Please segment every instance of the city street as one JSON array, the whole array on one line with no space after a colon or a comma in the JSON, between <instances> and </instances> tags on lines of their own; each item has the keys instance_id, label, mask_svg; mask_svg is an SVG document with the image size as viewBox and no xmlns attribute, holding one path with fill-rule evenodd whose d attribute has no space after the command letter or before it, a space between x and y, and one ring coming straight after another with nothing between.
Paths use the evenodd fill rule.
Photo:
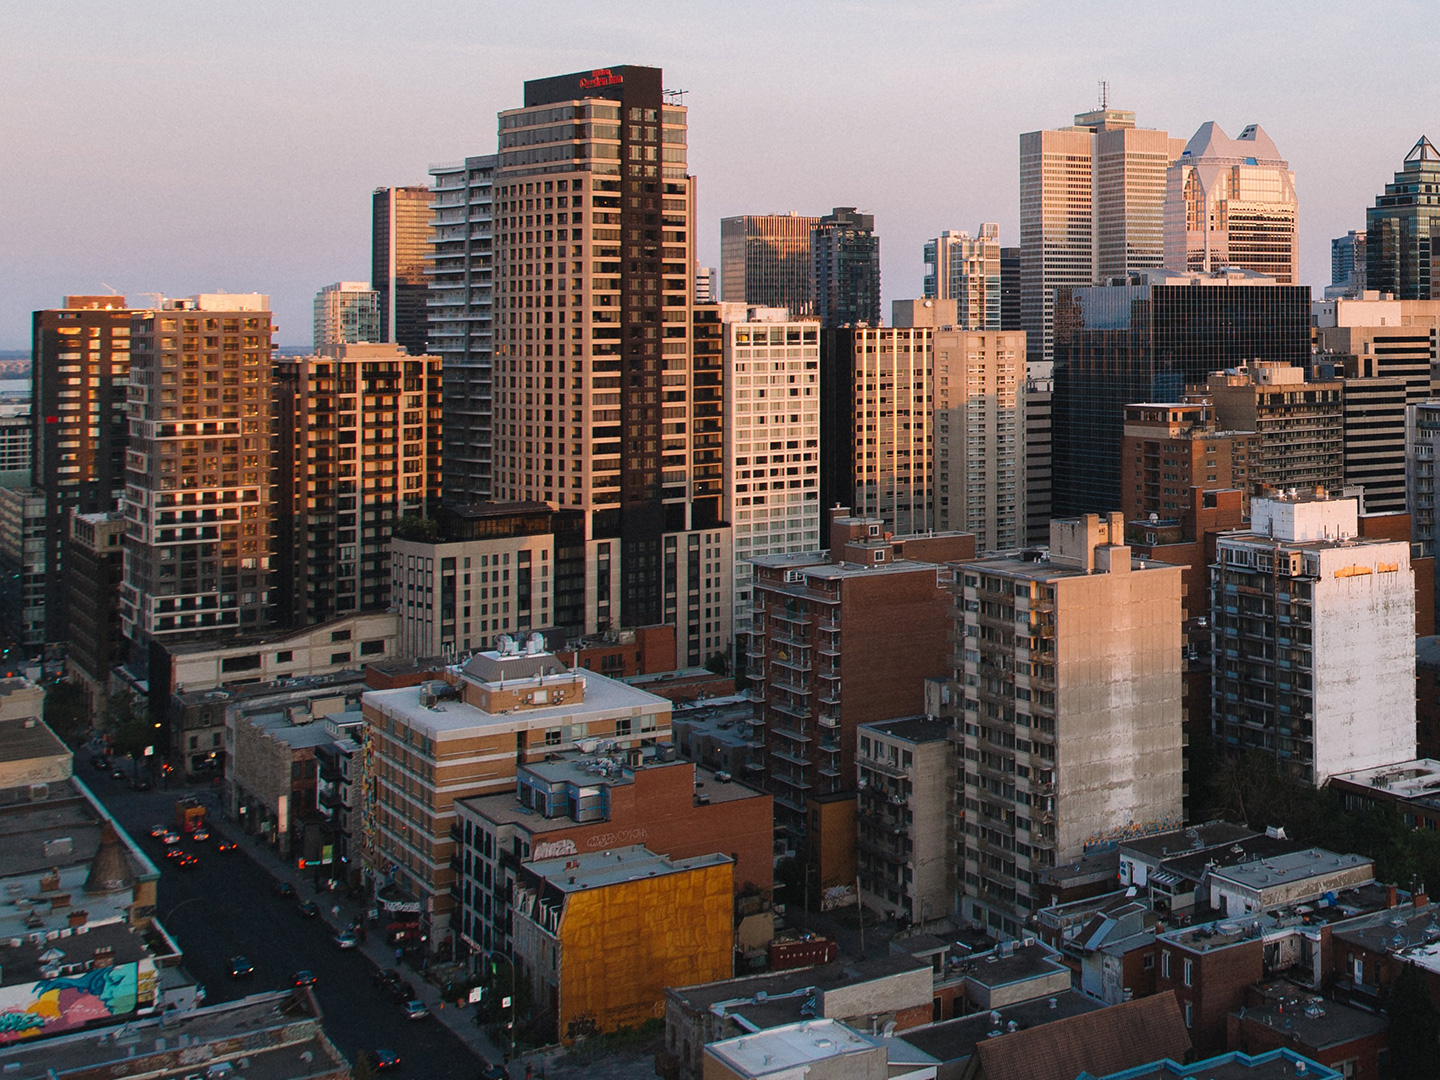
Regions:
<instances>
[{"instance_id":1,"label":"city street","mask_svg":"<svg viewBox=\"0 0 1440 1080\"><path fill-rule=\"evenodd\" d=\"M133 792L126 784L91 767L88 753L76 755L75 770L162 871L156 915L184 950L186 967L205 987L212 1004L288 985L292 972L306 968L318 978L314 990L324 1012L325 1029L340 1050L353 1061L358 1050L386 1048L400 1054L402 1075L467 1079L479 1073L479 1054L498 1060L471 1022L469 1012L449 1003L450 1016L442 1017L437 991L407 966L401 972L433 1014L426 1020L408 1021L399 1001L373 983L384 928L370 934L369 947L342 951L334 942L332 905L342 905L338 923L344 926L361 908L338 893L318 893L301 873L285 869L269 850L219 819L211 791L200 787ZM164 858L164 845L149 836L151 825L172 823L176 797L198 794L210 809L211 839L199 843L183 836L180 846L199 857L195 865L183 869ZM229 960L241 954L255 967L252 977L231 979ZM285 900L273 894L278 874L295 884L297 897ZM321 916L307 919L298 913L298 901L311 899L321 906ZM239 846L226 854L216 850L221 839L235 839ZM451 1030L445 1019L456 1025L464 1037Z\"/></svg>"}]
</instances>

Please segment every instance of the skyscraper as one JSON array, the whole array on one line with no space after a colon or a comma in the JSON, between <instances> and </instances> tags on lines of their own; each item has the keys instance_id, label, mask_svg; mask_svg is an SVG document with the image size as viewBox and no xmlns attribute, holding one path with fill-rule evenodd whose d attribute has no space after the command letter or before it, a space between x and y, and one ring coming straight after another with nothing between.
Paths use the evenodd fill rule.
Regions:
<instances>
[{"instance_id":1,"label":"skyscraper","mask_svg":"<svg viewBox=\"0 0 1440 1080\"><path fill-rule=\"evenodd\" d=\"M1368 287L1366 279L1366 232L1350 230L1346 236L1331 239L1332 273L1330 286L1325 290L1325 299L1350 298L1360 298Z\"/></svg>"},{"instance_id":2,"label":"skyscraper","mask_svg":"<svg viewBox=\"0 0 1440 1080\"><path fill-rule=\"evenodd\" d=\"M998 240L998 225L987 223L981 225L974 239L965 231L944 231L937 238L925 242L923 252L925 267L923 294L926 299L956 300L957 305L957 325L964 330L1001 330L1002 322L1001 250Z\"/></svg>"},{"instance_id":3,"label":"skyscraper","mask_svg":"<svg viewBox=\"0 0 1440 1080\"><path fill-rule=\"evenodd\" d=\"M313 308L313 347L317 352L331 345L361 342L377 342L381 340L379 294L370 288L368 282L335 282L316 293Z\"/></svg>"},{"instance_id":4,"label":"skyscraper","mask_svg":"<svg viewBox=\"0 0 1440 1080\"><path fill-rule=\"evenodd\" d=\"M262 627L267 623L271 565L272 497L270 419L272 375L272 319L267 296L256 294L209 294L162 302L160 309L134 313L129 418L132 431L123 508L127 526L120 610L122 631L132 646L132 658L152 641L188 641Z\"/></svg>"},{"instance_id":5,"label":"skyscraper","mask_svg":"<svg viewBox=\"0 0 1440 1080\"><path fill-rule=\"evenodd\" d=\"M881 324L879 238L875 233L873 215L857 213L855 207L838 207L817 221L810 235L810 252L812 311L824 327L863 323L876 327Z\"/></svg>"},{"instance_id":6,"label":"skyscraper","mask_svg":"<svg viewBox=\"0 0 1440 1080\"><path fill-rule=\"evenodd\" d=\"M126 418L129 379L132 314L123 296L66 296L62 308L34 312L32 348L32 481L45 503L43 578L43 641L67 640L64 539L69 533L71 512L100 513L115 509L125 486L125 455L131 438ZM32 604L31 632L42 630Z\"/></svg>"},{"instance_id":7,"label":"skyscraper","mask_svg":"<svg viewBox=\"0 0 1440 1080\"><path fill-rule=\"evenodd\" d=\"M1001 330L1011 331L1022 329L1020 296L1021 292L1020 280L1021 248L1017 247L1001 247L1000 258L1001 292Z\"/></svg>"},{"instance_id":8,"label":"skyscraper","mask_svg":"<svg viewBox=\"0 0 1440 1080\"><path fill-rule=\"evenodd\" d=\"M810 250L810 234L821 218L791 212L787 214L738 216L721 219L721 299L728 303L741 303L747 306L788 309L792 318L812 314Z\"/></svg>"},{"instance_id":9,"label":"skyscraper","mask_svg":"<svg viewBox=\"0 0 1440 1080\"><path fill-rule=\"evenodd\" d=\"M376 188L372 198L372 284L380 298L380 341L399 344L418 357L427 351L428 317L427 306L431 251L430 188L414 186Z\"/></svg>"},{"instance_id":10,"label":"skyscraper","mask_svg":"<svg viewBox=\"0 0 1440 1080\"><path fill-rule=\"evenodd\" d=\"M439 489L441 411L440 360L430 355L411 356L393 343L329 345L317 356L279 358L275 366L275 578L272 598L278 623L297 628L388 606L391 586L390 539L395 522L407 515L424 516Z\"/></svg>"},{"instance_id":11,"label":"skyscraper","mask_svg":"<svg viewBox=\"0 0 1440 1080\"><path fill-rule=\"evenodd\" d=\"M1165 267L1178 272L1210 271L1230 267L1255 271L1274 278L1281 285L1295 284L1298 279L1297 201L1293 174L1268 135L1256 124L1248 125L1236 139L1229 139L1213 120L1202 125L1167 172L1164 230Z\"/></svg>"},{"instance_id":12,"label":"skyscraper","mask_svg":"<svg viewBox=\"0 0 1440 1080\"><path fill-rule=\"evenodd\" d=\"M581 508L586 514L587 583L593 583L585 629L675 622L688 657L729 645L731 597L713 583L728 574L730 532L719 523L719 502L693 500L692 449L693 189L686 167L686 109L665 101L659 69L623 65L526 82L523 106L499 115L500 154L494 179L497 319L493 498Z\"/></svg>"},{"instance_id":13,"label":"skyscraper","mask_svg":"<svg viewBox=\"0 0 1440 1080\"><path fill-rule=\"evenodd\" d=\"M1239 270L1221 274L1185 275L1153 270L1138 275L1138 284L1062 290L1057 306L1052 419L1054 472L1053 507L1058 517L1120 508L1121 453L1125 405L1180 400L1187 386L1203 382L1211 373L1259 359L1302 368L1311 356L1309 287L1282 286L1261 275ZM1221 420L1227 426L1254 430L1253 426Z\"/></svg>"},{"instance_id":14,"label":"skyscraper","mask_svg":"<svg viewBox=\"0 0 1440 1080\"><path fill-rule=\"evenodd\" d=\"M1440 152L1423 135L1406 156L1402 167L1366 214L1366 287L1402 299L1435 299L1436 262L1440 260L1440 186Z\"/></svg>"},{"instance_id":15,"label":"skyscraper","mask_svg":"<svg viewBox=\"0 0 1440 1080\"><path fill-rule=\"evenodd\" d=\"M463 505L488 499L492 493L494 308L493 189L496 155L472 156L456 163L432 166L433 269L430 287L429 353L442 357L444 416L443 498L448 505Z\"/></svg>"},{"instance_id":16,"label":"skyscraper","mask_svg":"<svg viewBox=\"0 0 1440 1080\"><path fill-rule=\"evenodd\" d=\"M1164 213L1166 170L1185 147L1163 131L1136 128L1134 112L1103 107L1076 116L1071 127L1025 133L1020 136L1021 322L1026 334L1031 366L1053 360L1053 309L1056 288L1089 286L1162 265L1164 249Z\"/></svg>"}]
</instances>

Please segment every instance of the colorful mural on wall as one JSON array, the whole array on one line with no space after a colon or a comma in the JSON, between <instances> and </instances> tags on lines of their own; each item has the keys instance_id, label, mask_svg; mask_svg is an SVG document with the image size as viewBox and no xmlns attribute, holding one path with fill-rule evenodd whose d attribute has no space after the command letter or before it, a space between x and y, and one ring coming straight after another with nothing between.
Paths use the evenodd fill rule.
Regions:
<instances>
[{"instance_id":1,"label":"colorful mural on wall","mask_svg":"<svg viewBox=\"0 0 1440 1080\"><path fill-rule=\"evenodd\" d=\"M24 1039L76 1029L92 1022L125 1017L140 1008L154 1004L157 981L153 960L142 960L0 989L0 1045Z\"/></svg>"}]
</instances>

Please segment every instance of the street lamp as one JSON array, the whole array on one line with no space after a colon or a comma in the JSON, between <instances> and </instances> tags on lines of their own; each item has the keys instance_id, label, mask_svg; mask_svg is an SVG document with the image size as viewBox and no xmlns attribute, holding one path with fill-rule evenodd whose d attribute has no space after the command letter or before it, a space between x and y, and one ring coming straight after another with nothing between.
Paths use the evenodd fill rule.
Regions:
<instances>
[{"instance_id":1,"label":"street lamp","mask_svg":"<svg viewBox=\"0 0 1440 1080\"><path fill-rule=\"evenodd\" d=\"M514 1025L517 1001L515 964L513 958L494 951L488 951L491 961L491 972L492 978L498 975L498 961L503 958L509 967L510 979L510 996L502 1001L502 1008L509 1008L509 1018L507 1023L508 1033L508 1049L506 1059L507 1064L514 1059L515 1040Z\"/></svg>"}]
</instances>

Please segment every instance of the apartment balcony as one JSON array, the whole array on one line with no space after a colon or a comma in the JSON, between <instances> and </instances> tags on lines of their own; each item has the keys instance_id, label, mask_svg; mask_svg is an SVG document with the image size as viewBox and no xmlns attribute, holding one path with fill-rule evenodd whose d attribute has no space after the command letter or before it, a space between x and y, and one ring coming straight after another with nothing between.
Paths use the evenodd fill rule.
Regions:
<instances>
[{"instance_id":1,"label":"apartment balcony","mask_svg":"<svg viewBox=\"0 0 1440 1080\"><path fill-rule=\"evenodd\" d=\"M773 689L807 697L811 695L811 689L803 683L792 678L786 678L776 673L770 680L769 684Z\"/></svg>"},{"instance_id":2,"label":"apartment balcony","mask_svg":"<svg viewBox=\"0 0 1440 1080\"><path fill-rule=\"evenodd\" d=\"M833 713L820 713L816 718L818 723L821 727L833 730L838 730L841 726L841 721L837 710Z\"/></svg>"},{"instance_id":3,"label":"apartment balcony","mask_svg":"<svg viewBox=\"0 0 1440 1080\"><path fill-rule=\"evenodd\" d=\"M772 759L782 761L803 768L808 768L811 763L807 758L794 751L786 749L772 748L768 754ZM776 773L774 779L784 779L782 774ZM805 783L806 787L811 786Z\"/></svg>"},{"instance_id":4,"label":"apartment balcony","mask_svg":"<svg viewBox=\"0 0 1440 1080\"><path fill-rule=\"evenodd\" d=\"M809 672L813 666L809 660L800 655L794 654L780 654L770 656L771 666L782 667L800 673Z\"/></svg>"},{"instance_id":5,"label":"apartment balcony","mask_svg":"<svg viewBox=\"0 0 1440 1080\"><path fill-rule=\"evenodd\" d=\"M781 701L770 701L767 706L774 712L800 720L808 719L810 713L809 709L793 703Z\"/></svg>"},{"instance_id":6,"label":"apartment balcony","mask_svg":"<svg viewBox=\"0 0 1440 1080\"><path fill-rule=\"evenodd\" d=\"M774 725L769 728L770 733L802 745L813 742L812 737L801 732L790 728Z\"/></svg>"},{"instance_id":7,"label":"apartment balcony","mask_svg":"<svg viewBox=\"0 0 1440 1080\"><path fill-rule=\"evenodd\" d=\"M898 765L885 761L863 757L857 759L857 764L863 768L867 768L882 775L899 779L905 779L908 775L905 769Z\"/></svg>"}]
</instances>

